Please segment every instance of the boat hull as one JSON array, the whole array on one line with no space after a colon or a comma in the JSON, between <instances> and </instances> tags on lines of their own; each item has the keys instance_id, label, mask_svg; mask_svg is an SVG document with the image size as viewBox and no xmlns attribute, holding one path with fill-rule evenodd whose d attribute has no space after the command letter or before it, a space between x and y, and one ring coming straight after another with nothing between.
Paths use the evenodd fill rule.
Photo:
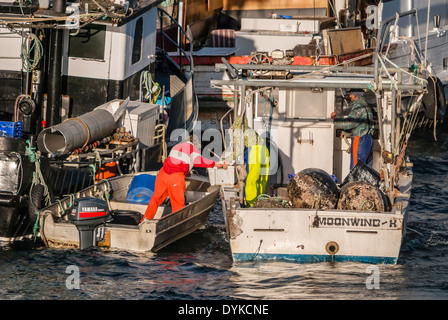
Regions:
<instances>
[{"instance_id":1,"label":"boat hull","mask_svg":"<svg viewBox=\"0 0 448 320\"><path fill-rule=\"evenodd\" d=\"M356 261L372 263L396 263L400 249L403 232L403 215L397 214L357 212L303 210L247 210L238 210L232 218L231 243L234 261L257 260L282 260L298 262L346 261ZM250 218L256 214L256 219ZM238 224L243 220L245 224Z\"/></svg>"},{"instance_id":2,"label":"boat hull","mask_svg":"<svg viewBox=\"0 0 448 320\"><path fill-rule=\"evenodd\" d=\"M24 237L28 237L32 236L33 230L33 225L34 221L30 221L28 213L28 199L23 196L0 195L0 242L11 242L22 239Z\"/></svg>"},{"instance_id":3,"label":"boat hull","mask_svg":"<svg viewBox=\"0 0 448 320\"><path fill-rule=\"evenodd\" d=\"M403 237L405 233L408 205L408 198L399 199L391 212L380 212L333 210L324 210L293 208L241 208L238 203L234 203L231 193L227 192L227 199L225 209L226 222L232 254L234 262L249 261L273 261L277 260L304 263L330 261L338 262L347 261L353 261L378 264L397 264ZM413 175L410 174L402 178L402 193L409 193Z\"/></svg>"},{"instance_id":4,"label":"boat hull","mask_svg":"<svg viewBox=\"0 0 448 320\"><path fill-rule=\"evenodd\" d=\"M216 201L220 188L216 186L212 187L206 182L199 178L187 180L186 198L189 203L182 209L173 213L169 207L160 206L154 219L140 223L122 224L113 220L104 224L104 239L96 245L103 247L136 251L151 251L155 252L180 239L204 226L207 221L209 213ZM77 227L61 214L61 208L65 210L70 208L71 198L65 198L60 202L41 210L40 227L41 236L47 247L79 247L79 236ZM109 205L111 211L116 210L127 212L132 212L138 216L136 222L140 220L147 208L147 204L125 203L124 198L132 178L138 173L105 180L75 194L75 198L89 197L93 196L100 197L107 193L112 195Z\"/></svg>"},{"instance_id":5,"label":"boat hull","mask_svg":"<svg viewBox=\"0 0 448 320\"><path fill-rule=\"evenodd\" d=\"M347 262L351 261L364 263L377 264L396 264L398 259L395 257L386 257L364 256L355 256L349 255L345 256L341 255L335 256L311 254L296 254L298 255L290 254L263 254L259 255L259 259L252 259L253 254L235 253L233 256L234 261L240 262L245 261L253 261L257 260L270 261L282 261L298 263L306 263L329 262Z\"/></svg>"}]
</instances>

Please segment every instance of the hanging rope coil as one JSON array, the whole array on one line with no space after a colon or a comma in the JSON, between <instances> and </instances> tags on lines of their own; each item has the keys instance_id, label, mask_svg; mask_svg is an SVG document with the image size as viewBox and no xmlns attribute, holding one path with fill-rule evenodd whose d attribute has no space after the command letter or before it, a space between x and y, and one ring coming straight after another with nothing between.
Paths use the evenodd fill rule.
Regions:
<instances>
[{"instance_id":1,"label":"hanging rope coil","mask_svg":"<svg viewBox=\"0 0 448 320\"><path fill-rule=\"evenodd\" d=\"M112 189L110 183L107 179L102 179L99 183L94 186L95 193L94 196L102 199L105 201L110 211L112 210L111 206L110 205L110 199L111 195L110 193ZM103 189L105 190L97 190L97 189L101 183L102 183L106 184L106 188Z\"/></svg>"},{"instance_id":2,"label":"hanging rope coil","mask_svg":"<svg viewBox=\"0 0 448 320\"><path fill-rule=\"evenodd\" d=\"M40 161L39 156L35 150L36 148L32 147L30 140L26 141L25 155L29 158L30 162L35 164L35 170L33 173L33 177L31 187L30 186L29 198L33 207L35 208L36 214L36 220L33 226L33 231L34 239L36 239L39 228L40 215L39 206L33 201L33 197L32 192L33 192L33 188L39 185L43 186L43 193L42 195L45 200L45 206L51 205L51 195L47 186L44 179L40 166Z\"/></svg>"},{"instance_id":3,"label":"hanging rope coil","mask_svg":"<svg viewBox=\"0 0 448 320\"><path fill-rule=\"evenodd\" d=\"M95 153L95 158L94 162L89 164L89 166L91 173L92 179L95 183L97 171L97 166L98 168L98 173L100 169L101 171L102 159L98 150L93 150L94 155Z\"/></svg>"},{"instance_id":4,"label":"hanging rope coil","mask_svg":"<svg viewBox=\"0 0 448 320\"><path fill-rule=\"evenodd\" d=\"M43 55L43 46L38 36L30 32L26 37L23 38L21 49L21 55L23 69L27 72L31 72L35 68L36 68L40 61Z\"/></svg>"},{"instance_id":5,"label":"hanging rope coil","mask_svg":"<svg viewBox=\"0 0 448 320\"><path fill-rule=\"evenodd\" d=\"M26 153L32 163L33 161L35 165L35 172L33 173L32 186L31 184L30 193L34 186L41 184L44 188L44 192L43 194L45 198L45 203L47 206L51 204L51 196L49 192L48 187L45 182L40 166L40 160L35 151L34 152L35 148L30 147L29 141L27 141Z\"/></svg>"},{"instance_id":6,"label":"hanging rope coil","mask_svg":"<svg viewBox=\"0 0 448 320\"><path fill-rule=\"evenodd\" d=\"M161 91L160 85L153 80L150 72L148 71L144 71L142 75L143 78L142 83L143 86L146 91L146 94L144 95L144 99L148 100L152 103L154 103L157 99Z\"/></svg>"},{"instance_id":7,"label":"hanging rope coil","mask_svg":"<svg viewBox=\"0 0 448 320\"><path fill-rule=\"evenodd\" d=\"M161 133L153 137L154 140L161 138L162 148L162 161L163 163L166 159L168 154L167 149L167 144L165 138L167 126L164 124L158 124L155 128L155 130L156 132L160 132Z\"/></svg>"}]
</instances>

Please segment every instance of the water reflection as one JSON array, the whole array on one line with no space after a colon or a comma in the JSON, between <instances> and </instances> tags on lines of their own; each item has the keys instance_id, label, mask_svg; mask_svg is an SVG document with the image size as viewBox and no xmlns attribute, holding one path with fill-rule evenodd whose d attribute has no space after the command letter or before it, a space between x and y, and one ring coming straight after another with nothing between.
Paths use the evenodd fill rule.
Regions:
<instances>
[{"instance_id":1,"label":"water reflection","mask_svg":"<svg viewBox=\"0 0 448 320\"><path fill-rule=\"evenodd\" d=\"M233 263L227 238L219 200L211 214L208 226L176 242L157 253L144 253L97 249L84 251L60 249L48 249L34 246L28 247L0 247L0 299L124 299L128 300L185 299L199 300L206 299L294 300L307 299L448 299L448 261L447 257L448 235L448 203L448 134L442 134L437 143L432 143L430 138L416 137L408 147L409 155L414 163L414 184L411 200L407 232L397 265L375 265L379 272L379 289L369 289L366 284L373 272L368 270L369 264L350 262L300 264L285 262L261 262ZM68 265L76 265L80 271L80 290L68 290L65 284L67 278L66 269Z\"/></svg>"},{"instance_id":2,"label":"water reflection","mask_svg":"<svg viewBox=\"0 0 448 320\"><path fill-rule=\"evenodd\" d=\"M378 271L378 289L369 289L365 282L372 283L373 272L368 270L369 264L347 262L339 263L326 262L310 264L298 264L286 262L276 262L258 263L239 263L230 268L233 274L230 280L236 284L237 289L235 294L235 298L246 299L281 300L314 299L385 299L400 298L400 293L395 290L406 280L405 267L398 265L375 265Z\"/></svg>"}]
</instances>

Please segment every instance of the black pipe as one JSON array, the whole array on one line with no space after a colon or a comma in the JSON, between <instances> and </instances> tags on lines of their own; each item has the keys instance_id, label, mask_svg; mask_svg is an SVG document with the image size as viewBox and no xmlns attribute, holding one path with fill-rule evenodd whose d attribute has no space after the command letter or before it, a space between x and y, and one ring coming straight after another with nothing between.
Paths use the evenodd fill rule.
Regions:
<instances>
[{"instance_id":1,"label":"black pipe","mask_svg":"<svg viewBox=\"0 0 448 320\"><path fill-rule=\"evenodd\" d=\"M31 77L30 76L30 72L22 71L22 88L21 93L24 94L28 95L30 91L30 81Z\"/></svg>"},{"instance_id":2,"label":"black pipe","mask_svg":"<svg viewBox=\"0 0 448 320\"><path fill-rule=\"evenodd\" d=\"M62 105L62 76L61 72L62 68L63 35L63 29L52 29L50 36L50 47L49 66L48 75L47 98L47 104L46 117L47 127L60 123L60 112Z\"/></svg>"},{"instance_id":3,"label":"black pipe","mask_svg":"<svg viewBox=\"0 0 448 320\"><path fill-rule=\"evenodd\" d=\"M53 0L53 12L56 14L65 14L66 8L66 0Z\"/></svg>"},{"instance_id":4,"label":"black pipe","mask_svg":"<svg viewBox=\"0 0 448 320\"><path fill-rule=\"evenodd\" d=\"M24 71L22 66L22 72L21 81L22 79L21 88L21 94L25 95L29 95L30 93L30 88L31 76L30 74L31 72Z\"/></svg>"},{"instance_id":5,"label":"black pipe","mask_svg":"<svg viewBox=\"0 0 448 320\"><path fill-rule=\"evenodd\" d=\"M46 83L46 73L48 62L47 62L49 46L49 34L50 34L48 29L40 30L41 37L42 35L41 41L43 49L42 57L38 66L36 69L35 77L38 77L37 82L34 78L35 86L35 96L34 100L36 105L35 114L33 118L34 120L34 130L33 134L37 136L41 130L41 123L43 119L44 115L42 113L44 110L43 106L44 100L44 95Z\"/></svg>"}]
</instances>

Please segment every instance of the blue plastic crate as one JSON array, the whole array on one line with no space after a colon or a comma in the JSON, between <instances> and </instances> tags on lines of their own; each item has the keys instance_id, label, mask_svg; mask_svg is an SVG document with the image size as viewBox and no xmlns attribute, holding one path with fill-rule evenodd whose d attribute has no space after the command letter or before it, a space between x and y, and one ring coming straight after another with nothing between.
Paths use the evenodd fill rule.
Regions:
<instances>
[{"instance_id":1,"label":"blue plastic crate","mask_svg":"<svg viewBox=\"0 0 448 320\"><path fill-rule=\"evenodd\" d=\"M18 122L0 121L0 132L2 132L7 136L13 138L22 138L23 123L19 121Z\"/></svg>"}]
</instances>

